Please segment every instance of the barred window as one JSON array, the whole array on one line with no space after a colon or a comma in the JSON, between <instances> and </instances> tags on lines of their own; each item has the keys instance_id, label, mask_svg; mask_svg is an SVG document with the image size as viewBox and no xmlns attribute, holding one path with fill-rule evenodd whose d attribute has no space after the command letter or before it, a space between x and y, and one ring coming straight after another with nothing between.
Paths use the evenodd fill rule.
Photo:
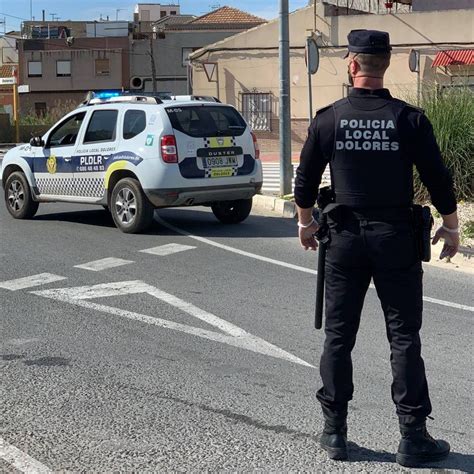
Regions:
<instances>
[{"instance_id":1,"label":"barred window","mask_svg":"<svg viewBox=\"0 0 474 474\"><path fill-rule=\"evenodd\" d=\"M271 131L272 101L272 93L242 93L242 114L252 130L259 131Z\"/></svg>"}]
</instances>

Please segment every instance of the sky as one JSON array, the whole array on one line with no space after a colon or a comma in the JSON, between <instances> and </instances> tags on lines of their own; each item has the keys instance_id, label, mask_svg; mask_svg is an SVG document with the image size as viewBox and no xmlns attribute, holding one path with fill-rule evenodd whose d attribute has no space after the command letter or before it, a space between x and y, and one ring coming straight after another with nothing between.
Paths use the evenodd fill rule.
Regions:
<instances>
[{"instance_id":1,"label":"sky","mask_svg":"<svg viewBox=\"0 0 474 474\"><path fill-rule=\"evenodd\" d=\"M22 20L30 20L30 4L33 8L33 16L40 21L42 14L42 9L46 9L46 18L50 21L52 12L62 20L99 20L101 15L105 18L109 16L111 20L115 20L116 16L121 20L132 20L135 5L138 1L132 2L125 0L0 0L0 22L6 19L6 31L18 30ZM181 6L181 13L186 14L202 15L214 9L225 5L237 8L267 19L272 19L278 17L279 0L178 0ZM308 4L308 0L290 0L290 11L303 7ZM175 3L167 0L152 2L148 0L140 0L139 3ZM0 23L0 33L4 32L4 25Z\"/></svg>"}]
</instances>

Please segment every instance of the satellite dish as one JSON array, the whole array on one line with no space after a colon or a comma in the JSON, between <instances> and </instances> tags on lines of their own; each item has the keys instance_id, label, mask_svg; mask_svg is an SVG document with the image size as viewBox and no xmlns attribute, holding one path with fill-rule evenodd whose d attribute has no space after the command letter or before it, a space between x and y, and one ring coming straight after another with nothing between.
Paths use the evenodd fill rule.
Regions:
<instances>
[{"instance_id":1,"label":"satellite dish","mask_svg":"<svg viewBox=\"0 0 474 474\"><path fill-rule=\"evenodd\" d=\"M420 70L420 55L419 51L412 49L409 56L409 68L411 72L419 72Z\"/></svg>"}]
</instances>

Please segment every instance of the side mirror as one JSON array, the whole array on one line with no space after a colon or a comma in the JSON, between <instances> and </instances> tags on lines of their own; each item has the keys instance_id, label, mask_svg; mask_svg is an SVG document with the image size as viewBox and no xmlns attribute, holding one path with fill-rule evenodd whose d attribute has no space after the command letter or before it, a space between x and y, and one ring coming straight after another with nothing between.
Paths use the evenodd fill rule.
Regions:
<instances>
[{"instance_id":1,"label":"side mirror","mask_svg":"<svg viewBox=\"0 0 474 474\"><path fill-rule=\"evenodd\" d=\"M45 144L44 140L40 137L32 137L30 141L30 145L34 147L44 147L45 145Z\"/></svg>"}]
</instances>

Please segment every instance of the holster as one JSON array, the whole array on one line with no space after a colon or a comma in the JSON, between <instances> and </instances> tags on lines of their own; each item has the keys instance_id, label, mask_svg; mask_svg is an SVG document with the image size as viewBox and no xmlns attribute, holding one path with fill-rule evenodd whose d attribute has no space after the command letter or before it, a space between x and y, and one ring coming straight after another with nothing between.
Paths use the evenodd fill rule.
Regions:
<instances>
[{"instance_id":1,"label":"holster","mask_svg":"<svg viewBox=\"0 0 474 474\"><path fill-rule=\"evenodd\" d=\"M431 210L428 206L414 205L413 204L412 209L416 243L419 257L423 262L429 262L431 258L431 232L434 222L434 220L431 214Z\"/></svg>"}]
</instances>

